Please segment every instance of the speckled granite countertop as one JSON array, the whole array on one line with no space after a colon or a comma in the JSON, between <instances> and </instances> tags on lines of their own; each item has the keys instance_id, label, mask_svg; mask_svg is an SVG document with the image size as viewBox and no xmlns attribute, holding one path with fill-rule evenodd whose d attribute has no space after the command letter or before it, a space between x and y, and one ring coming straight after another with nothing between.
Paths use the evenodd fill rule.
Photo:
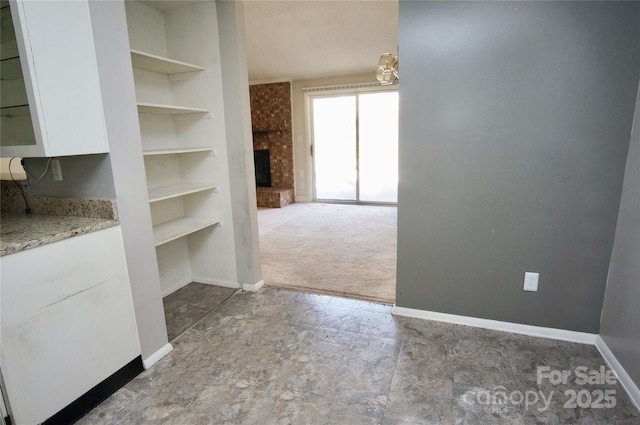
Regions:
<instances>
[{"instance_id":1,"label":"speckled granite countertop","mask_svg":"<svg viewBox=\"0 0 640 425\"><path fill-rule=\"evenodd\" d=\"M103 229L117 225L119 221L97 218L30 214L5 212L1 216L0 239L0 256L11 254L65 239L78 235Z\"/></svg>"},{"instance_id":2,"label":"speckled granite countertop","mask_svg":"<svg viewBox=\"0 0 640 425\"><path fill-rule=\"evenodd\" d=\"M29 202L33 213L28 215L23 212L24 204L21 198L15 197L3 190L2 205L2 212L0 216L0 256L11 254L51 243L79 235L111 227L119 224L116 206L113 200L81 198L30 198Z\"/></svg>"}]
</instances>

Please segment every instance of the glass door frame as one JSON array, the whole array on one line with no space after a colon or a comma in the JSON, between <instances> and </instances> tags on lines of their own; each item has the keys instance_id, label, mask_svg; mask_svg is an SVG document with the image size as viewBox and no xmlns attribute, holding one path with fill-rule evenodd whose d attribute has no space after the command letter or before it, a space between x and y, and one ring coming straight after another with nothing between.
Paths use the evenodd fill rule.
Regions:
<instances>
[{"instance_id":1,"label":"glass door frame","mask_svg":"<svg viewBox=\"0 0 640 425\"><path fill-rule=\"evenodd\" d=\"M358 121L359 113L359 101L358 94L369 94L378 92L399 91L396 85L387 86L373 85L369 85L365 84L361 86L354 84L353 87L338 88L330 87L320 87L304 92L306 115L306 120L307 138L310 142L308 148L308 158L312 175L311 181L312 185L312 202L323 202L347 204L368 205L382 205L395 206L398 202L376 202L360 201L360 197L359 180L360 176L359 167L359 125ZM313 100L319 98L325 98L347 96L351 95L356 96L356 187L356 200L324 199L317 199L316 186L316 168L314 151L315 147L314 132L314 123Z\"/></svg>"}]
</instances>

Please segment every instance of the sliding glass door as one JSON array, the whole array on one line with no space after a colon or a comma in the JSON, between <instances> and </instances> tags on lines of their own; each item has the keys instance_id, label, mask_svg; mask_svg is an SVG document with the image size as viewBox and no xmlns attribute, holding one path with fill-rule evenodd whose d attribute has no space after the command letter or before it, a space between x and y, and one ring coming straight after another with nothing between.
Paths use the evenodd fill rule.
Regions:
<instances>
[{"instance_id":1,"label":"sliding glass door","mask_svg":"<svg viewBox=\"0 0 640 425\"><path fill-rule=\"evenodd\" d=\"M313 100L313 109L314 147L316 198L330 200L353 201L357 200L356 143L356 100L355 96L319 98Z\"/></svg>"},{"instance_id":2,"label":"sliding glass door","mask_svg":"<svg viewBox=\"0 0 640 425\"><path fill-rule=\"evenodd\" d=\"M397 203L398 165L398 91L358 95L359 127L358 148L359 166L359 201L367 202Z\"/></svg>"},{"instance_id":3,"label":"sliding glass door","mask_svg":"<svg viewBox=\"0 0 640 425\"><path fill-rule=\"evenodd\" d=\"M312 116L315 177L315 196L317 200L332 200L371 203L397 203L398 163L398 91L383 91L326 97L313 97Z\"/></svg>"}]
</instances>

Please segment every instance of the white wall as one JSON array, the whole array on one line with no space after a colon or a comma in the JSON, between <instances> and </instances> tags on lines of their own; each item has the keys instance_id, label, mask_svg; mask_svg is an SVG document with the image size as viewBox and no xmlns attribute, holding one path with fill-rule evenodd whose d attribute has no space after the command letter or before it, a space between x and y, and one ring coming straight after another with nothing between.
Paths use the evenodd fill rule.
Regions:
<instances>
[{"instance_id":1,"label":"white wall","mask_svg":"<svg viewBox=\"0 0 640 425\"><path fill-rule=\"evenodd\" d=\"M136 103L124 6L122 2L91 1L90 6L105 113L114 183L125 250L143 359L147 359L167 345L167 335L148 200L139 126L137 116Z\"/></svg>"},{"instance_id":2,"label":"white wall","mask_svg":"<svg viewBox=\"0 0 640 425\"><path fill-rule=\"evenodd\" d=\"M250 104L244 33L244 6L242 2L218 2L217 7L220 42L221 65L224 100L231 202L235 240L235 249L237 280L241 285L255 285L261 282L261 269L258 231L256 194Z\"/></svg>"},{"instance_id":3,"label":"white wall","mask_svg":"<svg viewBox=\"0 0 640 425\"><path fill-rule=\"evenodd\" d=\"M634 121L626 167L619 213L601 320L600 335L634 382L637 388L640 388L640 325L640 271L640 200L640 90L639 88Z\"/></svg>"},{"instance_id":4,"label":"white wall","mask_svg":"<svg viewBox=\"0 0 640 425\"><path fill-rule=\"evenodd\" d=\"M92 155L67 156L58 158L63 179L62 181L54 181L51 166L40 180L29 179L29 192L31 196L70 197L79 197L113 199L115 196L111 162L108 154L96 154ZM46 169L48 158L24 158L26 168L32 176L40 177Z\"/></svg>"}]
</instances>

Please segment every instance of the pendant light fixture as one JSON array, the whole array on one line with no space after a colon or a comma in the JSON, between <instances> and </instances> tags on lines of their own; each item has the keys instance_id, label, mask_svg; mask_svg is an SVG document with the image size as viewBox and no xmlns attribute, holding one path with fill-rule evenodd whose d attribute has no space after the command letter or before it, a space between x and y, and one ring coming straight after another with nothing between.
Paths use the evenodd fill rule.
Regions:
<instances>
[{"instance_id":1,"label":"pendant light fixture","mask_svg":"<svg viewBox=\"0 0 640 425\"><path fill-rule=\"evenodd\" d=\"M398 83L398 71L399 73L398 58L390 53L385 53L380 56L379 62L379 66L377 72L377 78L379 82L383 85L389 85Z\"/></svg>"}]
</instances>

